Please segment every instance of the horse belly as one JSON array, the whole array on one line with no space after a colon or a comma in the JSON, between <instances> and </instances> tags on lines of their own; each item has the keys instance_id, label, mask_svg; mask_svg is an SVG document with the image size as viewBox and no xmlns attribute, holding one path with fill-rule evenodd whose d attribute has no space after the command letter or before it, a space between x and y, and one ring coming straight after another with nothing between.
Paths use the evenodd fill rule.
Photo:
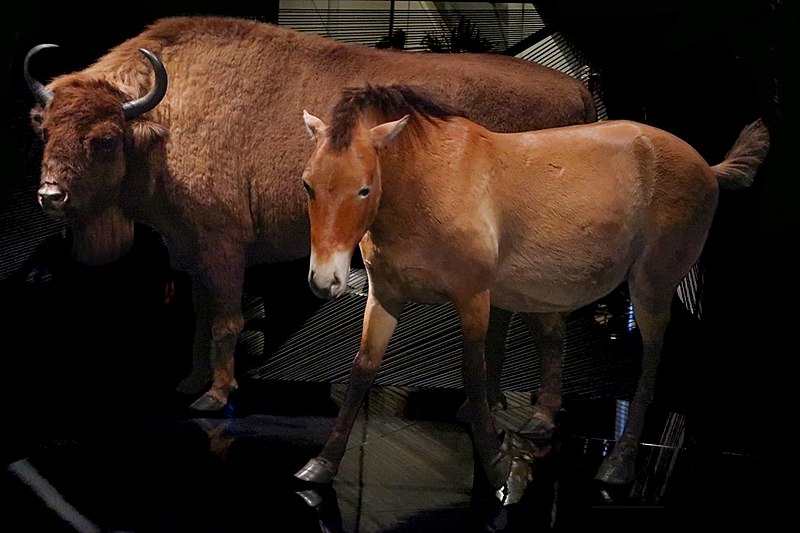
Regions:
<instances>
[{"instance_id":1,"label":"horse belly","mask_svg":"<svg viewBox=\"0 0 800 533\"><path fill-rule=\"evenodd\" d=\"M574 310L589 304L608 294L625 281L629 267L629 262L622 261L588 265L560 265L553 267L528 263L522 265L512 264L500 271L491 287L492 305L515 312L565 312Z\"/></svg>"}]
</instances>

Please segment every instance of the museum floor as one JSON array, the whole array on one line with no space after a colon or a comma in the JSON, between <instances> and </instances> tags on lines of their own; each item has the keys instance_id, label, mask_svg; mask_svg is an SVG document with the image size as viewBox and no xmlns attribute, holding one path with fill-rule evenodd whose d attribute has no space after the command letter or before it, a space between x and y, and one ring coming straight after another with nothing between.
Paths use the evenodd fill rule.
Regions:
<instances>
[{"instance_id":1,"label":"museum floor","mask_svg":"<svg viewBox=\"0 0 800 533\"><path fill-rule=\"evenodd\" d=\"M184 408L183 397L164 400L142 390L141 403L132 395L91 399L92 394L62 390L60 397L50 397L38 420L28 419L5 428L6 442L19 441L3 475L3 532L117 531L142 532L234 532L257 531L322 532L599 531L676 531L692 525L751 527L759 531L767 509L759 457L704 444L690 434L682 416L668 413L659 423L662 444L646 441L641 448L641 475L631 486L607 487L592 481L593 470L614 442L600 421L615 420L616 402L584 401L565 406L559 438L535 447L531 458L531 481L521 501L502 507L475 474L469 435L454 417L462 398L460 391L375 387L361 414L337 478L329 487L303 483L292 476L318 450L335 414L343 385L256 381L244 383L225 412L208 419ZM530 408L530 395L508 393L509 408L497 412L497 427L512 431Z\"/></svg>"},{"instance_id":2,"label":"museum floor","mask_svg":"<svg viewBox=\"0 0 800 533\"><path fill-rule=\"evenodd\" d=\"M736 328L711 335L712 345L698 341L691 320L675 317L690 342L675 341L660 370L666 380L651 407L639 455L639 477L628 486L605 486L592 479L625 419L624 401L637 365L617 333L633 331L578 312L577 319L588 321L567 339L563 410L555 440L532 444L528 451L531 482L519 501L503 506L476 473L469 432L455 417L464 397L460 389L435 383L458 383L457 321L452 317L432 318L427 309L410 309L398 329L398 342L384 366L353 431L339 472L331 486L303 484L293 476L320 448L338 410L357 343L363 297L307 306L291 291L273 307L255 312L244 338L269 325L262 338L278 343L276 330L291 332L278 349L266 342L236 355L241 384L227 409L213 416L188 409L194 398L176 394L174 385L187 371L191 335L186 308L158 314L150 304L130 305L143 291L134 283L107 282L95 273L89 286L70 281L67 294L51 281L7 291L6 347L3 374L3 456L1 532L91 532L172 533L307 532L382 533L386 532L677 531L690 526L770 532L765 523L773 517L776 488L766 482L763 406L741 394L764 382L756 374L766 368L735 357L735 346L723 349L719 339L733 341ZM508 408L495 411L497 429L510 436L526 419L531 407L530 387L536 379L524 335L512 321L504 382ZM408 377L429 385L403 386ZM431 329L443 320L453 327Z\"/></svg>"}]
</instances>

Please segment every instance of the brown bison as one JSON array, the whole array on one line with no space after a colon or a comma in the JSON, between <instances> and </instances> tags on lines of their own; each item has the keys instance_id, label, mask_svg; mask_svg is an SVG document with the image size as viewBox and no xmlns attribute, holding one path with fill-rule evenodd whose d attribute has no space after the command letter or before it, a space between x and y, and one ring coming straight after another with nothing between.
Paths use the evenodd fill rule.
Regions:
<instances>
[{"instance_id":1,"label":"brown bison","mask_svg":"<svg viewBox=\"0 0 800 533\"><path fill-rule=\"evenodd\" d=\"M121 258L132 245L133 221L143 222L163 234L175 268L190 272L197 323L192 372L177 386L183 393L205 393L191 405L198 410L215 410L225 406L237 384L234 374L234 349L244 322L241 307L245 269L250 264L282 262L308 256L310 248L305 193L298 180L310 151L298 114L303 107L330 109L341 87L371 83L412 83L428 87L468 113L471 118L491 129L510 132L595 121L596 115L591 95L579 81L552 69L513 57L471 54L415 54L342 43L256 21L219 17L176 17L156 21L141 34L117 46L84 70L59 76L45 86L29 74L29 59L48 44L32 48L25 60L25 77L38 103L31 112L33 124L44 143L38 199L45 212L69 220L75 236L73 257L86 263L101 264Z\"/></svg>"}]
</instances>

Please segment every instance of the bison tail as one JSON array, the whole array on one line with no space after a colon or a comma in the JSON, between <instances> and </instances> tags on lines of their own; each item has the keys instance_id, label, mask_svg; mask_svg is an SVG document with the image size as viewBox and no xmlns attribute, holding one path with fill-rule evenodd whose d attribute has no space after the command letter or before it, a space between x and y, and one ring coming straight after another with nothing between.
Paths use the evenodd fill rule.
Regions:
<instances>
[{"instance_id":1,"label":"bison tail","mask_svg":"<svg viewBox=\"0 0 800 533\"><path fill-rule=\"evenodd\" d=\"M717 177L720 187L726 189L739 189L749 187L753 182L756 173L766 156L770 145L769 130L760 118L744 128L722 162L711 167Z\"/></svg>"}]
</instances>

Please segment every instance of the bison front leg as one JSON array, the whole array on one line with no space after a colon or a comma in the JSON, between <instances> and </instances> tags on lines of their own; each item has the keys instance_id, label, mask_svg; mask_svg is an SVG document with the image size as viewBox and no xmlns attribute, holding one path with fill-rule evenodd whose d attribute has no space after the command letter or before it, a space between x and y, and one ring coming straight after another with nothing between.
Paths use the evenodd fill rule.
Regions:
<instances>
[{"instance_id":1,"label":"bison front leg","mask_svg":"<svg viewBox=\"0 0 800 533\"><path fill-rule=\"evenodd\" d=\"M295 476L304 481L319 483L328 483L332 481L337 472L358 413L368 392L372 385L379 369L390 339L396 327L402 308L402 302L379 302L370 288L365 311L360 347L352 366L350 378L343 403L325 444L318 456L310 460Z\"/></svg>"},{"instance_id":2,"label":"bison front leg","mask_svg":"<svg viewBox=\"0 0 800 533\"><path fill-rule=\"evenodd\" d=\"M244 273L243 258L233 252L230 246L221 245L205 248L215 250L214 260L218 260L206 268L203 275L193 279L193 283L198 286L194 293L198 297L194 304L197 318L196 327L205 329L211 340L206 356L210 362L212 382L210 388L191 405L192 409L203 411L215 411L227 406L229 395L238 388L234 370L234 356L239 335L245 325L241 308ZM201 331L196 338L201 338Z\"/></svg>"},{"instance_id":3,"label":"bison front leg","mask_svg":"<svg viewBox=\"0 0 800 533\"><path fill-rule=\"evenodd\" d=\"M227 405L230 394L238 388L238 384L235 378L234 367L234 360L235 350L239 334L243 330L244 320L241 313L230 312L221 314L213 319L211 328L212 338L212 351L213 379L210 389L206 392L191 405L191 409L203 411L218 411Z\"/></svg>"},{"instance_id":4,"label":"bison front leg","mask_svg":"<svg viewBox=\"0 0 800 533\"><path fill-rule=\"evenodd\" d=\"M481 461L481 465L489 483L495 489L500 489L507 481L511 466L511 457L501 450L501 444L488 403L485 355L485 344L490 311L488 290L456 302L461 323L463 339L463 355L462 370L465 389L472 414L470 422L477 454Z\"/></svg>"},{"instance_id":5,"label":"bison front leg","mask_svg":"<svg viewBox=\"0 0 800 533\"><path fill-rule=\"evenodd\" d=\"M190 374L181 381L177 387L178 392L187 395L197 395L210 385L213 376L212 363L212 340L211 327L213 315L210 311L211 305L208 296L208 290L198 279L193 279L192 286L192 299L195 315L194 334L192 356L192 366Z\"/></svg>"}]
</instances>

